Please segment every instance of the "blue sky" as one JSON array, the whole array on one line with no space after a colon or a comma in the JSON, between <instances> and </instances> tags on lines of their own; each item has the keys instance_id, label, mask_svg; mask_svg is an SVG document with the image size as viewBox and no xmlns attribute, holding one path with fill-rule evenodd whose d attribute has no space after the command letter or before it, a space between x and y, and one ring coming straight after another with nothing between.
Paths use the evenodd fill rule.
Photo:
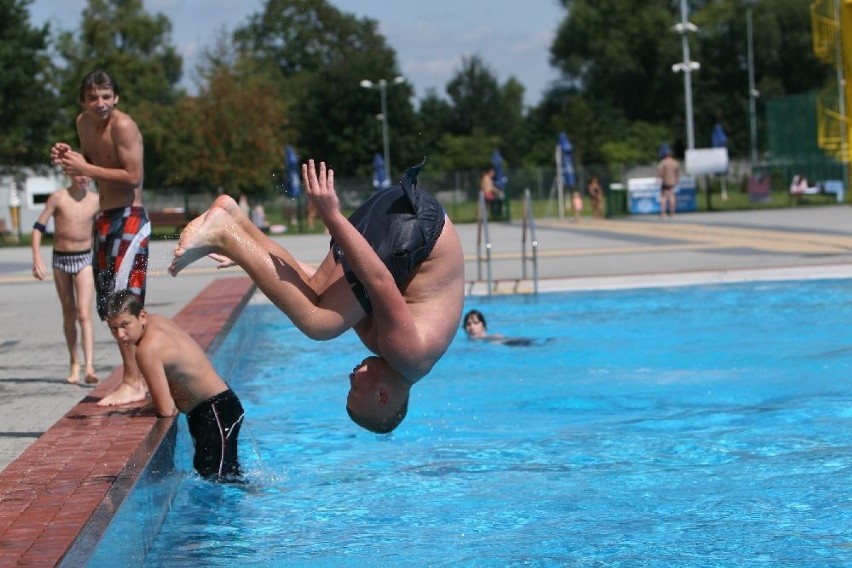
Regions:
<instances>
[{"instance_id":1,"label":"blue sky","mask_svg":"<svg viewBox=\"0 0 852 568\"><path fill-rule=\"evenodd\" d=\"M557 75L549 64L549 48L559 23L566 13L556 0L345 0L329 0L342 11L377 20L381 32L396 51L402 73L415 88L418 97L422 97L428 88L435 88L442 96L445 85L459 68L462 56L475 54L482 57L502 83L512 75L526 87L525 101L529 106L538 103L542 92ZM190 76L197 55L201 49L212 44L216 34L240 23L251 13L259 12L264 4L263 0L143 0L147 11L165 13L173 23L173 41L184 58L184 87L195 90ZM34 0L30 7L31 21L36 25L50 20L54 28L79 29L79 17L87 0Z\"/></svg>"}]
</instances>

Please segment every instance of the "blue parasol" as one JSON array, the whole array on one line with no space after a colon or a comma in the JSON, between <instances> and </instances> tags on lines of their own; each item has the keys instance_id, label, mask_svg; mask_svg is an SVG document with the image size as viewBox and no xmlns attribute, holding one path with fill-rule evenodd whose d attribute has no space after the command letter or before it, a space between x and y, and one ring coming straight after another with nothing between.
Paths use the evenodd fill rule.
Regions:
<instances>
[{"instance_id":1,"label":"blue parasol","mask_svg":"<svg viewBox=\"0 0 852 568\"><path fill-rule=\"evenodd\" d=\"M716 122L711 135L711 144L713 148L727 148L727 137L721 124ZM726 185L726 177L722 176L722 199L726 201L728 197Z\"/></svg>"},{"instance_id":2,"label":"blue parasol","mask_svg":"<svg viewBox=\"0 0 852 568\"><path fill-rule=\"evenodd\" d=\"M287 194L289 198L298 198L302 193L300 171L298 157L295 151L291 145L287 145L285 155L285 165L288 176L288 181Z\"/></svg>"},{"instance_id":3,"label":"blue parasol","mask_svg":"<svg viewBox=\"0 0 852 568\"><path fill-rule=\"evenodd\" d=\"M501 191L505 191L508 179L504 172L503 165L503 159L498 149L493 152L491 160L492 167L494 168L494 183Z\"/></svg>"},{"instance_id":4,"label":"blue parasol","mask_svg":"<svg viewBox=\"0 0 852 568\"><path fill-rule=\"evenodd\" d=\"M718 122L714 127L712 132L711 139L711 143L712 147L717 148L723 148L727 147L727 137L723 128Z\"/></svg>"},{"instance_id":5,"label":"blue parasol","mask_svg":"<svg viewBox=\"0 0 852 568\"><path fill-rule=\"evenodd\" d=\"M373 161L373 185L376 190L388 188L390 185L390 181L387 176L384 159L380 153L375 153Z\"/></svg>"},{"instance_id":6,"label":"blue parasol","mask_svg":"<svg viewBox=\"0 0 852 568\"><path fill-rule=\"evenodd\" d=\"M558 143L561 153L561 172L565 186L573 189L576 185L576 180L573 165L573 147L564 131L560 133Z\"/></svg>"}]
</instances>

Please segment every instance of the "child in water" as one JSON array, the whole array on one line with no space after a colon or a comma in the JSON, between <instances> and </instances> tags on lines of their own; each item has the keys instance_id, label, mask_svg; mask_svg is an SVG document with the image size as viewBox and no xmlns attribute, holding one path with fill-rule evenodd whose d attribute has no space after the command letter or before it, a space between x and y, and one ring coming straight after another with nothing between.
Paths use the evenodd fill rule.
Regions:
<instances>
[{"instance_id":1,"label":"child in water","mask_svg":"<svg viewBox=\"0 0 852 568\"><path fill-rule=\"evenodd\" d=\"M193 464L199 474L214 481L231 482L241 480L241 473L238 458L238 434L245 415L239 399L215 370L202 349L189 334L168 318L148 313L134 294L125 289L111 296L107 306L107 323L117 342L135 345L137 362L148 386L154 410L158 416L167 417L181 412L185 413L195 449Z\"/></svg>"},{"instance_id":2,"label":"child in water","mask_svg":"<svg viewBox=\"0 0 852 568\"><path fill-rule=\"evenodd\" d=\"M469 339L474 340L484 340L490 342L516 347L533 345L534 340L526 338L512 338L499 334L487 334L487 326L484 314L478 310L472 309L466 313L463 319L463 327Z\"/></svg>"}]
</instances>

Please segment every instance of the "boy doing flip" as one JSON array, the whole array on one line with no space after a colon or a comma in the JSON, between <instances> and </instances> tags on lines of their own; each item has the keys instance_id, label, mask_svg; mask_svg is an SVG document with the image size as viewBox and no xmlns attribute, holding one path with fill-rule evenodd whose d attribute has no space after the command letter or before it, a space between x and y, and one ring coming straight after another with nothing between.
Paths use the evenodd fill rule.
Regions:
<instances>
[{"instance_id":1,"label":"boy doing flip","mask_svg":"<svg viewBox=\"0 0 852 568\"><path fill-rule=\"evenodd\" d=\"M198 473L215 481L238 481L241 475L238 459L238 436L245 413L237 396L217 373L201 348L189 335L169 318L147 313L136 295L124 289L110 297L107 307L107 324L118 343L135 346L137 361L147 384L152 400L152 406L158 416L166 417L185 412L195 448L193 464Z\"/></svg>"},{"instance_id":2,"label":"boy doing flip","mask_svg":"<svg viewBox=\"0 0 852 568\"><path fill-rule=\"evenodd\" d=\"M254 226L230 197L220 196L206 214L191 222L183 231L169 271L174 275L191 263L208 254L223 255L243 268L271 301L307 336L321 341L336 337L353 328L366 348L375 354L356 365L350 375L346 409L355 423L378 434L393 431L406 416L411 387L428 374L447 349L457 330L464 299L464 258L458 234L438 201L416 187L419 166L408 170L398 185L375 193L347 219L342 213L334 185L334 172L324 164L311 160L301 168L307 194L333 239L331 250L317 269L309 268Z\"/></svg>"}]
</instances>

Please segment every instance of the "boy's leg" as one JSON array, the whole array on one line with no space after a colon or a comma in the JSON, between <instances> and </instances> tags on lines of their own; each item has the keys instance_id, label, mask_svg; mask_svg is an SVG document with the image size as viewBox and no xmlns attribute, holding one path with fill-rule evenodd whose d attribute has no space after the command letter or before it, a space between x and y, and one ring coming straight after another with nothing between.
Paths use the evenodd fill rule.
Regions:
<instances>
[{"instance_id":1,"label":"boy's leg","mask_svg":"<svg viewBox=\"0 0 852 568\"><path fill-rule=\"evenodd\" d=\"M99 380L94 368L94 336L92 316L92 303L94 296L94 283L91 266L87 266L75 275L74 280L77 302L77 312L76 316L81 329L83 350L85 365L85 382L91 384L97 383Z\"/></svg>"},{"instance_id":2,"label":"boy's leg","mask_svg":"<svg viewBox=\"0 0 852 568\"><path fill-rule=\"evenodd\" d=\"M207 212L190 223L182 232L170 270L174 276L187 265L211 253L223 254L241 266L270 300L291 319L302 332L314 339L329 339L339 335L363 319L366 315L352 292L340 268L329 254L313 275L309 275L298 261L283 247L253 226L234 201L229 196L220 196Z\"/></svg>"},{"instance_id":3,"label":"boy's leg","mask_svg":"<svg viewBox=\"0 0 852 568\"><path fill-rule=\"evenodd\" d=\"M95 267L93 280L97 290L98 300L98 309L101 320L105 319L105 306L110 294L123 289L129 289L144 296L145 284L145 271L147 267L147 232L150 228L144 215L133 214L129 215L125 211L108 217L102 212L96 220L96 252L94 261ZM136 346L127 346L117 341L123 364L122 383L112 392L98 401L97 406L111 406L127 404L141 401L146 398L148 389L135 358ZM116 273L122 273L122 281L116 281ZM121 257L115 256L119 250L123 252ZM132 263L127 267L118 263ZM104 254L98 254L98 249L102 250Z\"/></svg>"},{"instance_id":4,"label":"boy's leg","mask_svg":"<svg viewBox=\"0 0 852 568\"><path fill-rule=\"evenodd\" d=\"M63 330L70 361L70 368L66 381L70 383L77 383L79 379L80 364L78 359L76 318L77 314L72 275L58 269L53 268L53 276L56 289L61 305L63 320Z\"/></svg>"}]
</instances>

